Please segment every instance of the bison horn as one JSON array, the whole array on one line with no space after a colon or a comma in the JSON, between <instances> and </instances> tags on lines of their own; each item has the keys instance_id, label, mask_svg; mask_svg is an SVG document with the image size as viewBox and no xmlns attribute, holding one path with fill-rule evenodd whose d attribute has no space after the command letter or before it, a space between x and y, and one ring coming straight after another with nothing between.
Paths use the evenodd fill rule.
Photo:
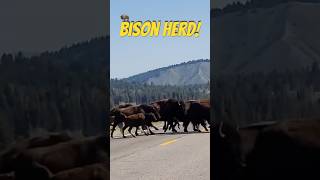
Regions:
<instances>
[{"instance_id":1,"label":"bison horn","mask_svg":"<svg viewBox=\"0 0 320 180\"><path fill-rule=\"evenodd\" d=\"M222 127L223 129L222 125L223 127L223 122L221 122L219 126L219 135L223 138L225 138L226 135L222 132Z\"/></svg>"}]
</instances>

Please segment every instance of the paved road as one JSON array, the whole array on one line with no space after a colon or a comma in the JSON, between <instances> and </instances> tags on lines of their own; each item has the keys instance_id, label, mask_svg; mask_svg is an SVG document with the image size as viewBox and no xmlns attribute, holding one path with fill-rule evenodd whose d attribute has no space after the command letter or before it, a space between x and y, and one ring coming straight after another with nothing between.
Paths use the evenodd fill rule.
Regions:
<instances>
[{"instance_id":1,"label":"paved road","mask_svg":"<svg viewBox=\"0 0 320 180\"><path fill-rule=\"evenodd\" d=\"M183 133L173 134L171 133L163 134L162 129L158 131L153 131L160 134L146 136L142 135L135 138L130 137L130 135L124 139L119 136L114 139L110 139L110 147L111 154L110 158L111 170L111 180L193 180L210 180L210 133Z\"/></svg>"}]
</instances>

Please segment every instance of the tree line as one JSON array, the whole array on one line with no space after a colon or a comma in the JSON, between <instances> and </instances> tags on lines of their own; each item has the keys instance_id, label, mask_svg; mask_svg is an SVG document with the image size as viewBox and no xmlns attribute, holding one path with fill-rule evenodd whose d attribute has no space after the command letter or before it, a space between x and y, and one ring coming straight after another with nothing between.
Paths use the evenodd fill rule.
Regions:
<instances>
[{"instance_id":1,"label":"tree line","mask_svg":"<svg viewBox=\"0 0 320 180\"><path fill-rule=\"evenodd\" d=\"M213 103L214 119L228 121L240 125L245 125L251 123L263 121L278 121L294 119L299 119L320 118L320 72L318 63L314 62L312 65L298 70L274 71L268 73L256 72L258 73L240 74L218 75L213 79L213 93L214 99Z\"/></svg>"},{"instance_id":2,"label":"tree line","mask_svg":"<svg viewBox=\"0 0 320 180\"><path fill-rule=\"evenodd\" d=\"M243 3L239 2L239 1L231 3L227 5L223 8L214 8L212 12L212 13L214 17L223 15L224 14L228 13L246 11L251 9L260 8L269 8L282 3L295 2L300 2L315 3L319 3L320 1L318 0L249 0Z\"/></svg>"},{"instance_id":3,"label":"tree line","mask_svg":"<svg viewBox=\"0 0 320 180\"><path fill-rule=\"evenodd\" d=\"M107 46L106 37L92 39L89 41L72 45L55 52L45 52L36 56L30 57L25 57L22 52L15 55L6 53L1 56L0 63L0 148L2 143L6 144L20 137L27 137L40 130L49 131L61 131L65 130L78 131L86 135L92 135L105 130L107 98L106 87L107 82L106 78L108 66L107 60L109 48Z\"/></svg>"},{"instance_id":4,"label":"tree line","mask_svg":"<svg viewBox=\"0 0 320 180\"><path fill-rule=\"evenodd\" d=\"M126 103L147 104L151 102L163 99L172 98L180 100L195 99L210 98L210 84L192 85L179 86L165 85L158 85L142 83L132 82L128 82L124 80L110 79L110 107L118 105L122 103Z\"/></svg>"}]
</instances>

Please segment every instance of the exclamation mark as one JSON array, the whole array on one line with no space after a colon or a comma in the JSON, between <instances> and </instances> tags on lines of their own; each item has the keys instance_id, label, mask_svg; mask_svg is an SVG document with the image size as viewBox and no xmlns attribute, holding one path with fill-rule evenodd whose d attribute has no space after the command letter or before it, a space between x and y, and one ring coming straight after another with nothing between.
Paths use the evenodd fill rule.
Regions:
<instances>
[{"instance_id":1,"label":"exclamation mark","mask_svg":"<svg viewBox=\"0 0 320 180\"><path fill-rule=\"evenodd\" d=\"M195 37L199 37L200 33L200 30L202 23L201 21L198 21L197 27L196 31L194 35Z\"/></svg>"}]
</instances>

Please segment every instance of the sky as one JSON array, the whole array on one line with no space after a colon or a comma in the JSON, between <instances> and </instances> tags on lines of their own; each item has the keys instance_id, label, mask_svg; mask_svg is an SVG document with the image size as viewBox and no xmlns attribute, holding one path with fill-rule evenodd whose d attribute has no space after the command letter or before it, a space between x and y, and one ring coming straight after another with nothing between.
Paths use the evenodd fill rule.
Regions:
<instances>
[{"instance_id":1,"label":"sky","mask_svg":"<svg viewBox=\"0 0 320 180\"><path fill-rule=\"evenodd\" d=\"M108 4L106 0L0 0L0 20L1 24L0 33L0 54L7 52L16 52L21 51L29 53L37 53L49 50L57 50L64 46L79 42L85 41L98 36L105 36L109 28L108 25Z\"/></svg>"},{"instance_id":2,"label":"sky","mask_svg":"<svg viewBox=\"0 0 320 180\"><path fill-rule=\"evenodd\" d=\"M0 20L1 24L0 33L0 55L3 53L23 51L29 53L39 53L48 50L57 50L64 46L70 45L77 42L85 41L98 36L104 36L109 33L108 12L109 8L107 0L21 0L0 0ZM172 1L165 0L160 6L164 9L163 13L168 12L173 9L177 13L186 13L189 8L165 8L176 1ZM177 0L178 3L182 4L181 7L185 7L188 1L198 9L204 5L193 3L200 0L190 1L192 0L185 1ZM213 0L212 5L219 7L224 6L226 2L230 2L235 0ZM122 11L121 8L127 8L127 5L120 5L126 0L110 0L113 2L119 1L120 6L115 6L115 10ZM136 4L138 15L148 10L137 5ZM147 1L148 6L153 7L154 1ZM177 4L173 4L172 7L177 7ZM179 9L187 9L181 11ZM118 20L118 14L116 18ZM139 2L140 0L134 1ZM210 3L206 1L205 3Z\"/></svg>"},{"instance_id":3,"label":"sky","mask_svg":"<svg viewBox=\"0 0 320 180\"><path fill-rule=\"evenodd\" d=\"M164 0L160 1L140 0L131 1L123 0L111 0L110 3L111 10L110 15L110 41L111 45L110 54L110 78L123 78L127 77L150 70L192 60L201 59L209 59L210 55L210 0L200 0L196 1L192 0ZM119 35L121 20L119 15L127 14L132 21L161 20L161 22L168 20L187 20L202 21L200 36L197 38L191 37L165 37L161 36L155 37L120 37Z\"/></svg>"}]
</instances>

